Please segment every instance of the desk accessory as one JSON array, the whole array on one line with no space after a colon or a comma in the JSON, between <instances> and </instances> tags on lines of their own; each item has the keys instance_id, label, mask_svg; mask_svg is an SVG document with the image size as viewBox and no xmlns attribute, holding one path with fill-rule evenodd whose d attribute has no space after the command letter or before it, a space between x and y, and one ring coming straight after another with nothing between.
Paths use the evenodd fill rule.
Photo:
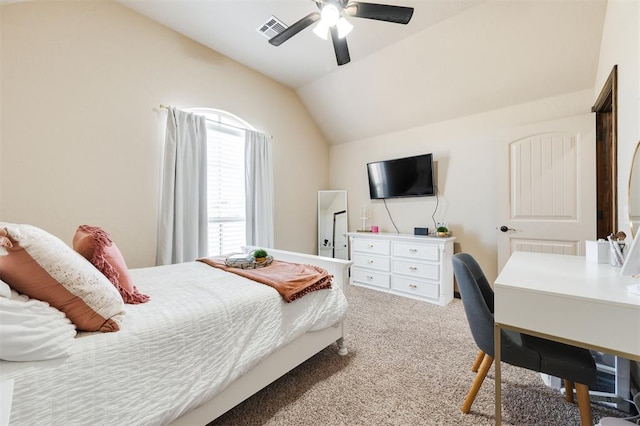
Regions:
<instances>
[{"instance_id":1,"label":"desk accessory","mask_svg":"<svg viewBox=\"0 0 640 426\"><path fill-rule=\"evenodd\" d=\"M603 239L599 239L596 241L585 241L586 249L586 261L593 263L609 263L610 259L610 244Z\"/></svg>"},{"instance_id":2,"label":"desk accessory","mask_svg":"<svg viewBox=\"0 0 640 426\"><path fill-rule=\"evenodd\" d=\"M625 275L640 276L640 236L636 235L629 249L625 260L620 271L620 275Z\"/></svg>"}]
</instances>

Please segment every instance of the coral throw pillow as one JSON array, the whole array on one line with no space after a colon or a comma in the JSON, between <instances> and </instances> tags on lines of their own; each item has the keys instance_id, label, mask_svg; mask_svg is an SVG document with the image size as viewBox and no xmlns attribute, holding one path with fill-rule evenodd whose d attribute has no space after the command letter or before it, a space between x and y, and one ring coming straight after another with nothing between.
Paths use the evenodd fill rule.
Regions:
<instances>
[{"instance_id":1,"label":"coral throw pillow","mask_svg":"<svg viewBox=\"0 0 640 426\"><path fill-rule=\"evenodd\" d=\"M124 304L122 298L107 279L86 260L58 238L35 226L0 222L0 279L20 293L47 303L51 306L63 312L80 331L101 331L106 332L119 330L119 322L124 312Z\"/></svg>"},{"instance_id":2,"label":"coral throw pillow","mask_svg":"<svg viewBox=\"0 0 640 426\"><path fill-rule=\"evenodd\" d=\"M139 293L136 287L135 287L123 256L117 246L111 239L109 234L100 227L86 225L82 225L78 227L73 238L73 248L93 264L98 270L104 274L120 293L125 303L132 304L137 304L149 301L149 296Z\"/></svg>"}]
</instances>

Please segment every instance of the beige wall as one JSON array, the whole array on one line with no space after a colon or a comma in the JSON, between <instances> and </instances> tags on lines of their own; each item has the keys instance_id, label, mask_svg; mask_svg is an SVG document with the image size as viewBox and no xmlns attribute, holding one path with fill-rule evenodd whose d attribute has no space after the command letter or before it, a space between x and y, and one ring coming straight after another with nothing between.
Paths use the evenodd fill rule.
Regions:
<instances>
[{"instance_id":1,"label":"beige wall","mask_svg":"<svg viewBox=\"0 0 640 426\"><path fill-rule=\"evenodd\" d=\"M275 243L278 248L314 253L316 237L316 191L328 186L328 150L326 142L294 92L283 86L114 2L49 1L20 3L0 6L2 62L0 80L2 89L0 187L1 195L0 218L5 221L35 224L69 242L78 224L101 225L110 232L132 267L153 265L155 257L160 148L157 138L159 114L153 110L161 104L183 107L210 107L226 110L246 120L259 130L273 136L275 192Z\"/></svg>"},{"instance_id":2,"label":"beige wall","mask_svg":"<svg viewBox=\"0 0 640 426\"><path fill-rule=\"evenodd\" d=\"M640 2L624 0L609 0L605 19L597 78L594 93L598 95L613 66L618 64L618 185L619 227L631 236L628 223L628 192L627 188L632 158L636 146L640 141ZM637 391L640 384L640 363L631 362L631 374Z\"/></svg>"},{"instance_id":3,"label":"beige wall","mask_svg":"<svg viewBox=\"0 0 640 426\"><path fill-rule=\"evenodd\" d=\"M562 96L467 117L331 147L330 153L331 177L331 188L347 189L350 210L349 229L353 231L360 227L358 212L363 204L371 204L371 223L380 227L381 232L396 232L382 201L369 199L366 168L367 162L403 156L432 152L437 163L437 182L440 198L428 197L386 200L386 204L400 233L413 233L413 227L434 227L432 216L438 202L435 220L447 222L457 240L458 249L472 253L478 260L490 281L497 277L497 253L496 156L501 133L509 128L588 113L592 102L592 91L580 91Z\"/></svg>"},{"instance_id":4,"label":"beige wall","mask_svg":"<svg viewBox=\"0 0 640 426\"><path fill-rule=\"evenodd\" d=\"M594 95L594 100L600 92L614 65L618 65L618 103L618 199L619 213L618 218L619 228L631 236L628 221L628 183L632 157L636 146L640 141L640 2L624 0L609 0L603 31L601 50Z\"/></svg>"},{"instance_id":5,"label":"beige wall","mask_svg":"<svg viewBox=\"0 0 640 426\"><path fill-rule=\"evenodd\" d=\"M608 5L595 89L554 98L370 138L328 148L294 92L198 44L113 2L31 2L0 6L1 55L0 84L0 219L37 224L68 240L79 223L101 224L112 233L134 267L153 263L160 146L155 139L158 117L152 109L162 103L185 107L204 106L225 109L250 122L260 130L273 135L276 189L276 247L314 253L316 189L348 189L351 231L359 227L358 212L362 204L372 204L372 221L386 231L395 232L382 203L368 200L365 164L369 161L433 151L437 164L441 195L436 220L449 222L463 250L482 253L480 261L490 278L496 275L495 135L508 128L587 112L614 63L619 65L619 183L625 189L632 149L640 138L638 2L611 0ZM387 201L400 232L410 233L416 225L433 227L434 198ZM620 191L620 223L624 223L627 191Z\"/></svg>"},{"instance_id":6,"label":"beige wall","mask_svg":"<svg viewBox=\"0 0 640 426\"><path fill-rule=\"evenodd\" d=\"M640 137L640 2L623 0L609 0L607 8L595 89L578 91L562 96L406 130L334 146L330 148L331 188L348 190L350 218L349 228L353 231L359 227L358 212L363 204L371 204L372 223L380 226L382 231L395 232L383 202L369 200L365 164L371 161L429 152L433 152L438 165L438 182L441 194L435 220L447 222L457 238L459 249L475 254L490 280L497 276L496 192L496 145L499 135L510 128L588 113L613 65L618 64L619 87L618 91L619 195L620 227L626 231L627 184L632 152ZM432 215L437 202L435 197L387 201L388 208L401 233L412 233L415 226L433 227Z\"/></svg>"}]
</instances>

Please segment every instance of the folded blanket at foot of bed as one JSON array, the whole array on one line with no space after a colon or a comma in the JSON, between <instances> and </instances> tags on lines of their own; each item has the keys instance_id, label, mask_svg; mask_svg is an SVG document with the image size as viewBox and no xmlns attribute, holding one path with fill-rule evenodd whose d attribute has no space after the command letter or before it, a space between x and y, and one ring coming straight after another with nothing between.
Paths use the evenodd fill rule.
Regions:
<instances>
[{"instance_id":1,"label":"folded blanket at foot of bed","mask_svg":"<svg viewBox=\"0 0 640 426\"><path fill-rule=\"evenodd\" d=\"M331 288L331 277L325 269L316 266L275 260L269 265L258 269L243 269L230 267L225 264L225 256L215 256L211 257L196 259L199 261L220 269L237 274L263 284L270 286L278 291L284 300L288 303L293 301L311 292L323 289Z\"/></svg>"}]
</instances>

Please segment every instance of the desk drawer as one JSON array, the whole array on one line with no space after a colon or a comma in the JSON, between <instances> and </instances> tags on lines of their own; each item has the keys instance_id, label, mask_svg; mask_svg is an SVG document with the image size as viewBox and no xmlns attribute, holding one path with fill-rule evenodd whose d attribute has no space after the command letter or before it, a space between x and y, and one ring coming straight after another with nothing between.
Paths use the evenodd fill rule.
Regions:
<instances>
[{"instance_id":1,"label":"desk drawer","mask_svg":"<svg viewBox=\"0 0 640 426\"><path fill-rule=\"evenodd\" d=\"M394 259L393 262L393 274L399 274L408 275L419 278L437 280L439 279L439 265L435 264L423 263L410 260Z\"/></svg>"},{"instance_id":2,"label":"desk drawer","mask_svg":"<svg viewBox=\"0 0 640 426\"><path fill-rule=\"evenodd\" d=\"M432 261L439 261L439 250L438 246L401 242L393 242L393 255L398 256L418 259Z\"/></svg>"},{"instance_id":3,"label":"desk drawer","mask_svg":"<svg viewBox=\"0 0 640 426\"><path fill-rule=\"evenodd\" d=\"M378 270L379 271L390 272L390 258L381 256L371 255L358 253L354 256L353 260L353 264L355 267L359 267Z\"/></svg>"},{"instance_id":4,"label":"desk drawer","mask_svg":"<svg viewBox=\"0 0 640 426\"><path fill-rule=\"evenodd\" d=\"M391 289L418 296L432 298L439 298L439 286L437 282L430 282L421 280L395 276L392 276Z\"/></svg>"},{"instance_id":5,"label":"desk drawer","mask_svg":"<svg viewBox=\"0 0 640 426\"><path fill-rule=\"evenodd\" d=\"M353 282L363 283L365 284L383 288L390 288L390 278L389 274L381 272L377 272L369 270L364 270L356 268L352 268L351 273Z\"/></svg>"},{"instance_id":6,"label":"desk drawer","mask_svg":"<svg viewBox=\"0 0 640 426\"><path fill-rule=\"evenodd\" d=\"M355 239L353 244L353 250L357 252L378 254L381 255L390 255L390 241L379 241L371 239Z\"/></svg>"}]
</instances>

